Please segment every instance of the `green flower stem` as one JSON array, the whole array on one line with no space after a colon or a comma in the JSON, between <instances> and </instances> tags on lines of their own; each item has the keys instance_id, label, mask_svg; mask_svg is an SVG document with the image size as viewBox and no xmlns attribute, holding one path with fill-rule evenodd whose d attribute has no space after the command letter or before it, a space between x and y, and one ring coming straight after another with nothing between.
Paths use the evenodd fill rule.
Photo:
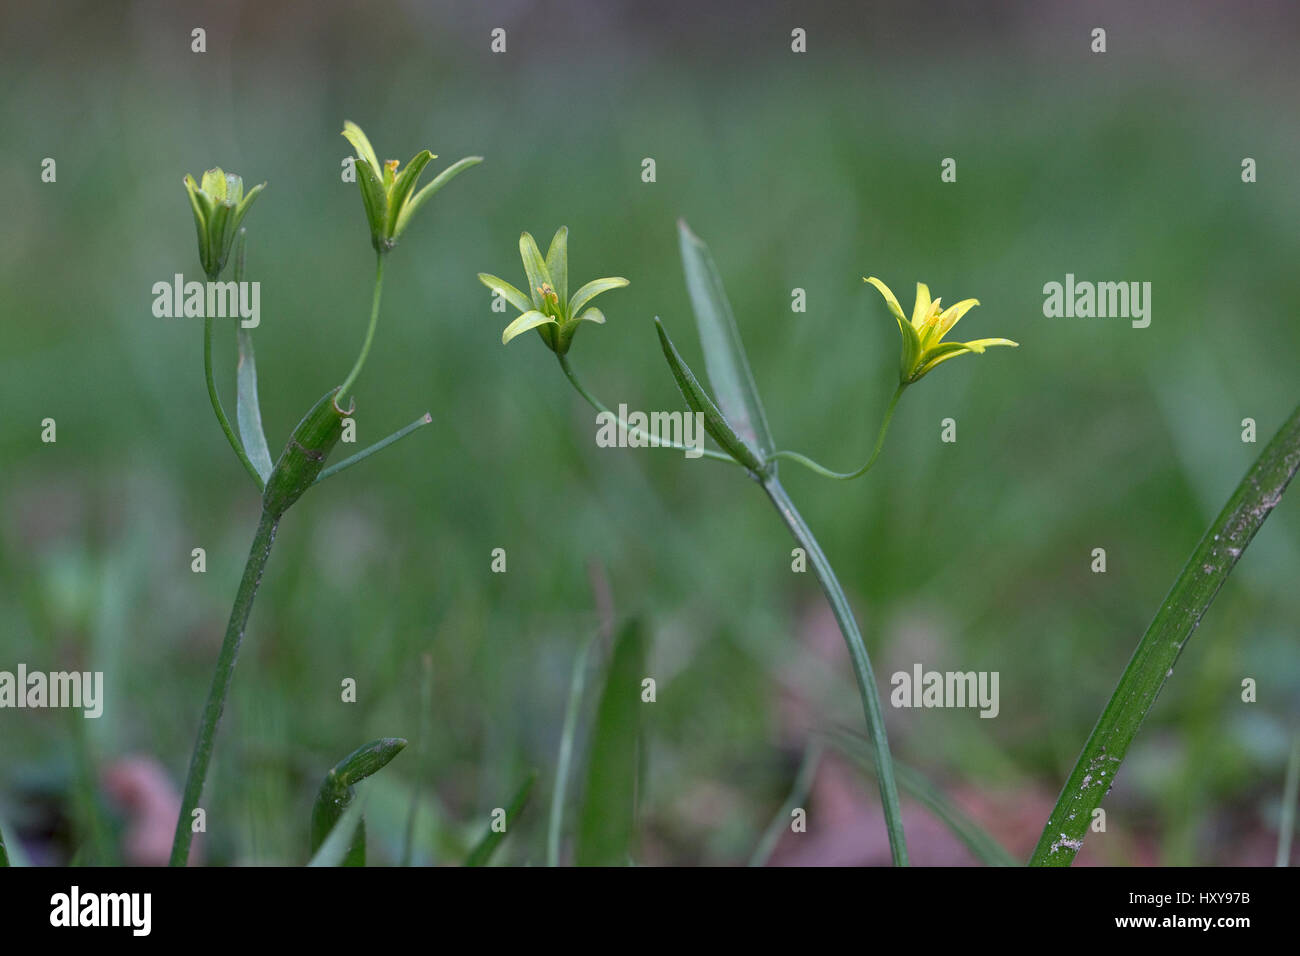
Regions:
<instances>
[{"instance_id":1,"label":"green flower stem","mask_svg":"<svg viewBox=\"0 0 1300 956\"><path fill-rule=\"evenodd\" d=\"M230 444L239 459L252 478L259 491L264 490L264 483L234 432L222 405L214 380L212 360L212 345L214 321L213 317L209 316L204 319L204 369L207 388L211 404L218 421Z\"/></svg>"},{"instance_id":2,"label":"green flower stem","mask_svg":"<svg viewBox=\"0 0 1300 956\"><path fill-rule=\"evenodd\" d=\"M559 363L567 378L578 392L597 412L607 414L615 417L621 429L628 433L637 435L646 441L647 445L655 447L666 447L686 451L686 446L678 443L654 438L640 429L628 425L625 420L617 416L587 390L578 378L566 355L557 353ZM729 455L709 449L701 449L702 456L736 464L738 463Z\"/></svg>"},{"instance_id":3,"label":"green flower stem","mask_svg":"<svg viewBox=\"0 0 1300 956\"><path fill-rule=\"evenodd\" d=\"M402 439L412 432L432 422L432 416L426 412L420 418L384 439L353 455L321 471L313 483L318 483L354 465Z\"/></svg>"},{"instance_id":4,"label":"green flower stem","mask_svg":"<svg viewBox=\"0 0 1300 956\"><path fill-rule=\"evenodd\" d=\"M204 785L216 732L227 698L238 653L256 593L272 547L279 519L264 511L258 526L240 584L220 651L190 763L170 859L170 866L182 866L187 863L192 837L192 812L197 807Z\"/></svg>"},{"instance_id":5,"label":"green flower stem","mask_svg":"<svg viewBox=\"0 0 1300 956\"><path fill-rule=\"evenodd\" d=\"M1073 860L1093 820L1093 811L1101 805L1137 732L1172 671L1183 648L1260 526L1278 503L1300 465L1300 409L1299 405L1249 470L1190 557L1138 645L1065 784L1030 860L1032 866L1068 866Z\"/></svg>"},{"instance_id":6,"label":"green flower stem","mask_svg":"<svg viewBox=\"0 0 1300 956\"><path fill-rule=\"evenodd\" d=\"M874 448L867 462L858 469L850 472L837 472L826 468L815 461L799 453L791 451L776 451L769 457L794 461L825 477L840 480L852 480L866 473L875 463L882 449L888 429L898 402L907 385L900 384L891 398L880 427Z\"/></svg>"},{"instance_id":7,"label":"green flower stem","mask_svg":"<svg viewBox=\"0 0 1300 956\"><path fill-rule=\"evenodd\" d=\"M888 744L880 698L866 647L847 599L830 564L810 529L775 476L762 479L762 486L797 541L806 550L838 623L849 651L863 707L869 737L873 745L873 758L894 864L900 866L908 865L908 859L893 763Z\"/></svg>"},{"instance_id":8,"label":"green flower stem","mask_svg":"<svg viewBox=\"0 0 1300 956\"><path fill-rule=\"evenodd\" d=\"M353 367L339 389L337 399L340 403L345 399L360 373L370 350L378 319L382 292L384 264L384 255L381 251L377 256L376 274L373 293L371 314L367 331L361 350Z\"/></svg>"}]
</instances>

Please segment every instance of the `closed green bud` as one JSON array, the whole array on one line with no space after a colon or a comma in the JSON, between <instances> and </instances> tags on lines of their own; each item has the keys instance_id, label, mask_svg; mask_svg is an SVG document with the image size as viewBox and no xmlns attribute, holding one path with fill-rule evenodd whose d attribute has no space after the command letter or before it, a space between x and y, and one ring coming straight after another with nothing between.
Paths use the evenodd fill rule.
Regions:
<instances>
[{"instance_id":1,"label":"closed green bud","mask_svg":"<svg viewBox=\"0 0 1300 956\"><path fill-rule=\"evenodd\" d=\"M186 175L184 182L193 210L197 232L201 264L209 280L216 280L228 259L241 222L257 196L266 184L258 184L245 196L241 177L215 168L205 172L197 184L191 175Z\"/></svg>"},{"instance_id":2,"label":"closed green bud","mask_svg":"<svg viewBox=\"0 0 1300 956\"><path fill-rule=\"evenodd\" d=\"M297 425L267 481L263 498L263 509L277 519L315 482L333 448L341 437L343 419L351 415L355 407L354 401L346 411L336 404L337 387L320 399Z\"/></svg>"}]
</instances>

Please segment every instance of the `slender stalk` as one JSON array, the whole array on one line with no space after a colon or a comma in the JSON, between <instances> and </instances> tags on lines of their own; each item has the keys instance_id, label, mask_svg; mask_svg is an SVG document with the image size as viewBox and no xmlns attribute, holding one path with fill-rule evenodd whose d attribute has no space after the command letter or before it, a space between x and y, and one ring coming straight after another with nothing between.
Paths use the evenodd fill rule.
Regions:
<instances>
[{"instance_id":1,"label":"slender stalk","mask_svg":"<svg viewBox=\"0 0 1300 956\"><path fill-rule=\"evenodd\" d=\"M820 760L823 748L820 740L814 740L807 745L793 784L786 800L770 822L751 857L748 867L764 867L790 824L792 812L805 801L811 789Z\"/></svg>"},{"instance_id":2,"label":"slender stalk","mask_svg":"<svg viewBox=\"0 0 1300 956\"><path fill-rule=\"evenodd\" d=\"M1244 477L1187 562L1138 645L1065 784L1031 858L1030 866L1068 866L1077 854L1098 807L1106 796L1130 745L1174 667L1183 648L1256 532L1276 505L1300 465L1300 410L1298 406Z\"/></svg>"},{"instance_id":3,"label":"slender stalk","mask_svg":"<svg viewBox=\"0 0 1300 956\"><path fill-rule=\"evenodd\" d=\"M791 460L806 467L822 476L839 480L852 480L866 473L875 463L883 447L884 441L897 404L906 386L901 383L894 393L888 405L880 427L874 448L866 463L856 470L848 472L837 472L826 468L810 458L799 453L785 450L773 452L770 458Z\"/></svg>"},{"instance_id":4,"label":"slender stalk","mask_svg":"<svg viewBox=\"0 0 1300 956\"><path fill-rule=\"evenodd\" d=\"M377 253L376 272L372 301L372 308L368 327L361 350L353 367L339 389L336 401L341 403L347 395L361 371L368 356L377 324L382 292L384 265L384 253Z\"/></svg>"},{"instance_id":5,"label":"slender stalk","mask_svg":"<svg viewBox=\"0 0 1300 956\"><path fill-rule=\"evenodd\" d=\"M255 534L221 647L190 763L170 859L170 866L182 866L187 863L192 837L192 812L197 807L204 785L216 732L227 698L239 649L256 594L272 547L279 519L264 511Z\"/></svg>"},{"instance_id":6,"label":"slender stalk","mask_svg":"<svg viewBox=\"0 0 1300 956\"><path fill-rule=\"evenodd\" d=\"M1284 783L1276 860L1276 867L1289 867L1292 841L1295 825L1297 805L1297 798L1300 793L1300 733L1293 739L1293 745L1287 767Z\"/></svg>"},{"instance_id":7,"label":"slender stalk","mask_svg":"<svg viewBox=\"0 0 1300 956\"><path fill-rule=\"evenodd\" d=\"M646 433L641 429L628 425L625 420L611 411L588 391L578 378L565 355L557 353L559 363L564 373L576 390L597 412L607 414L615 418L621 430L634 434L643 439L650 447L666 447L686 451L686 446L672 441L666 441ZM735 460L730 455L709 449L700 449L702 456L735 464Z\"/></svg>"},{"instance_id":8,"label":"slender stalk","mask_svg":"<svg viewBox=\"0 0 1300 956\"><path fill-rule=\"evenodd\" d=\"M314 483L318 483L354 465L400 440L415 430L433 422L431 416L427 411L420 418L384 439L353 455L322 470L317 476Z\"/></svg>"},{"instance_id":9,"label":"slender stalk","mask_svg":"<svg viewBox=\"0 0 1300 956\"><path fill-rule=\"evenodd\" d=\"M204 367L207 390L214 413L230 445L260 491L264 489L264 483L236 435L225 412L215 385L212 361L212 345L214 322L213 316L206 316L204 322Z\"/></svg>"},{"instance_id":10,"label":"slender stalk","mask_svg":"<svg viewBox=\"0 0 1300 956\"><path fill-rule=\"evenodd\" d=\"M909 864L892 758L889 749L880 699L868 653L847 599L831 566L812 532L775 476L768 476L762 482L762 486L796 540L806 551L834 613L849 651L863 707L869 737L873 745L873 760L894 863L900 867Z\"/></svg>"}]
</instances>

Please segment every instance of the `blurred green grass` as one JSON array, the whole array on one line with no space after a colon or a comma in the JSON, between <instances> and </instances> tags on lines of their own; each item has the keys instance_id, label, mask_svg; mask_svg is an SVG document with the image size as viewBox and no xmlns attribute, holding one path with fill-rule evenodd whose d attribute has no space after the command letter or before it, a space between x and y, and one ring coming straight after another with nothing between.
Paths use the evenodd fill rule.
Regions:
<instances>
[{"instance_id":1,"label":"blurred green grass","mask_svg":"<svg viewBox=\"0 0 1300 956\"><path fill-rule=\"evenodd\" d=\"M710 244L727 286L778 443L844 468L865 456L896 372L897 329L860 276L881 275L909 304L916 279L946 300L980 297L960 331L1018 339L1021 349L952 363L905 396L879 466L848 485L782 469L857 606L880 679L919 660L929 669L1001 671L1002 715L991 722L966 711L890 711L898 755L941 782L1054 792L1183 559L1257 450L1239 440L1241 418L1255 417L1262 443L1297 401L1294 150L1290 60L1253 73L1251 46L1205 27L1171 46L1134 14L1104 59L1088 56L1078 22L980 29L973 44L949 18L942 57L917 58L934 25L895 11L881 36L859 24L831 39L832 13L806 59L788 55L776 14L733 31L715 10L680 30L607 14L551 20L520 7L504 58L486 52L491 12L410 7L359 32L347 4L299 20L287 6L245 7L219 22L182 7L69 5L5 29L0 108L7 227L0 236L0 462L0 664L104 669L111 694L105 718L72 730L63 712L3 714L0 808L11 820L75 760L75 733L85 730L96 762L147 752L180 778L255 517L256 500L212 419L202 384L200 324L151 317L151 283L198 270L181 177L216 164L270 185L249 217L249 277L262 281L262 327L255 333L266 427L272 447L355 357L369 305L370 251L357 187L339 182L344 117L362 123L384 157L433 148L438 168L470 152L488 158L436 197L390 259L377 343L356 394L361 445L430 410L435 424L314 492L285 521L250 625L206 796L213 862L302 861L312 789L335 758L372 737L416 733L420 654L434 655L433 734L422 765L402 758L375 782L368 813L373 859L396 859L415 775L425 773L421 858L453 859L534 765L548 795L571 661L598 622L587 568L607 574L618 616L644 618L660 697L648 718L649 774L641 793L649 861L743 862L786 792L803 743L786 698L800 698L818 725L858 719L848 663L816 643L821 597L813 579L790 574L787 533L732 470L661 453L596 449L592 417L532 335L505 348L476 271L518 279L517 234L569 225L573 276L628 275L633 284L605 301L609 324L580 335L572 359L607 405L680 408L650 323L659 314L692 364L702 368L676 252L678 215ZM1284 506L1270 520L1182 659L1114 793L1112 860L1151 840L1165 863L1242 861L1244 831L1271 827L1300 688L1293 624L1300 612L1296 508ZM1042 284L1077 278L1153 282L1153 324L1042 317ZM541 861L546 802L538 798L501 854L511 862ZM188 52L189 26L209 21L209 54ZM217 367L233 406L233 333ZM1260 703L1238 702L1245 676L1260 680ZM1088 573L1090 550L1107 548L1109 573ZM1260 182L1240 183L1241 157L1258 159ZM957 418L958 443L939 443L939 420ZM508 574L488 573L492 548L508 550ZM58 159L58 184L39 182L42 157ZM358 703L339 703L341 678L357 679ZM958 183L939 183L944 156L958 159ZM58 420L58 444L37 440L45 416ZM807 289L808 313L790 313L791 288ZM195 546L207 548L207 575L188 570ZM639 181L644 156L656 158L658 183ZM1262 20L1241 28L1253 43L1270 28Z\"/></svg>"}]
</instances>

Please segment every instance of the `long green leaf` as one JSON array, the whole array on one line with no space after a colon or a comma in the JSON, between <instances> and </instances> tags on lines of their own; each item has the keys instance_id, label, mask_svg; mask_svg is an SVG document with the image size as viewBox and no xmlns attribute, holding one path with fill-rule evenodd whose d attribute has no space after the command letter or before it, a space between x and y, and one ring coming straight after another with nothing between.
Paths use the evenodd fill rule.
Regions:
<instances>
[{"instance_id":1,"label":"long green leaf","mask_svg":"<svg viewBox=\"0 0 1300 956\"><path fill-rule=\"evenodd\" d=\"M272 471L272 462L262 423L258 396L257 375L251 331L238 322L237 327L238 357L237 372L237 423L242 443L245 451L264 484ZM238 236L235 255L234 278L237 283L244 280L245 246L246 230L241 229Z\"/></svg>"},{"instance_id":2,"label":"long green leaf","mask_svg":"<svg viewBox=\"0 0 1300 956\"><path fill-rule=\"evenodd\" d=\"M770 822L749 861L749 867L764 867L790 824L793 812L805 802L815 778L822 754L822 745L820 741L813 741L808 744L787 799Z\"/></svg>"},{"instance_id":3,"label":"long green leaf","mask_svg":"<svg viewBox=\"0 0 1300 956\"><path fill-rule=\"evenodd\" d=\"M765 464L734 430L729 422L705 391L670 339L660 320L656 316L655 321L663 352L681 393L692 411L703 414L706 432L734 459L756 473L764 472Z\"/></svg>"},{"instance_id":4,"label":"long green leaf","mask_svg":"<svg viewBox=\"0 0 1300 956\"><path fill-rule=\"evenodd\" d=\"M678 220L680 248L688 291L693 305L708 374L718 405L733 427L756 454L765 461L776 449L724 287L706 244L692 233L684 220Z\"/></svg>"},{"instance_id":5,"label":"long green leaf","mask_svg":"<svg viewBox=\"0 0 1300 956\"><path fill-rule=\"evenodd\" d=\"M360 747L342 760L325 776L312 809L311 820L311 851L316 854L354 804L356 794L355 785L384 767L406 746L407 740L400 738L380 738ZM365 829L358 813L355 832L348 831L351 838L345 852L340 858L343 866L365 866Z\"/></svg>"},{"instance_id":6,"label":"long green leaf","mask_svg":"<svg viewBox=\"0 0 1300 956\"><path fill-rule=\"evenodd\" d=\"M631 858L635 826L641 729L641 684L645 674L645 643L639 623L634 620L624 626L615 643L593 728L586 774L586 789L575 845L575 860L578 865L625 866Z\"/></svg>"},{"instance_id":7,"label":"long green leaf","mask_svg":"<svg viewBox=\"0 0 1300 956\"><path fill-rule=\"evenodd\" d=\"M1093 811L1101 805L1133 740L1174 667L1186 643L1259 528L1278 503L1300 465L1300 408L1298 406L1249 470L1190 557L1138 645L1067 780L1031 858L1030 866L1067 866L1073 861L1093 820Z\"/></svg>"},{"instance_id":8,"label":"long green leaf","mask_svg":"<svg viewBox=\"0 0 1300 956\"><path fill-rule=\"evenodd\" d=\"M0 828L0 867L9 867L10 863L8 853L5 844L3 830L4 829Z\"/></svg>"},{"instance_id":9,"label":"long green leaf","mask_svg":"<svg viewBox=\"0 0 1300 956\"><path fill-rule=\"evenodd\" d=\"M507 835L526 805L537 778L537 771L531 771L525 781L518 789L505 809L504 829L498 831L491 825L465 859L464 865L468 867L486 866L497 849Z\"/></svg>"}]
</instances>

